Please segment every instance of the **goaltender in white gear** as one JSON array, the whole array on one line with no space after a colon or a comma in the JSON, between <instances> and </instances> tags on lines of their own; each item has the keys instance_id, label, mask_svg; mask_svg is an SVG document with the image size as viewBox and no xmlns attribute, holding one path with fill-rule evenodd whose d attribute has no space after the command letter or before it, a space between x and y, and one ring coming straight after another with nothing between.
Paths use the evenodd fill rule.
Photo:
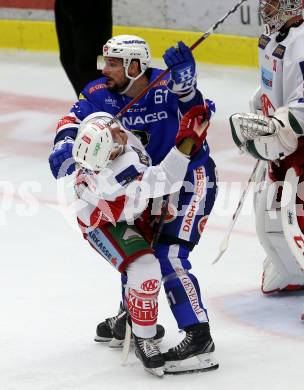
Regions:
<instances>
[{"instance_id":1,"label":"goaltender in white gear","mask_svg":"<svg viewBox=\"0 0 304 390\"><path fill-rule=\"evenodd\" d=\"M260 161L259 168L256 177L256 190L254 200L254 206L256 217L256 230L260 241L267 255L263 265L262 292L269 293L285 290L289 291L304 288L304 250L303 220L299 212L299 198L304 199L304 193L301 194L299 182L303 181L302 172L303 160L304 110L304 26L302 16L302 1L298 0L260 1L260 12L268 33L260 36L259 43L260 86L250 101L251 113L240 113L230 116L230 122L233 139L238 147Z\"/></svg>"}]
</instances>

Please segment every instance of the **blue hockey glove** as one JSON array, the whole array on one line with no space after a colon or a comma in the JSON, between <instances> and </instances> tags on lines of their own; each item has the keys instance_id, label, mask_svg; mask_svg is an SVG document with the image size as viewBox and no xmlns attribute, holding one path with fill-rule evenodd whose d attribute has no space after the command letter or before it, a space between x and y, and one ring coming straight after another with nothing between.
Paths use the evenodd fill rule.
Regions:
<instances>
[{"instance_id":1,"label":"blue hockey glove","mask_svg":"<svg viewBox=\"0 0 304 390\"><path fill-rule=\"evenodd\" d=\"M58 142L54 147L49 157L50 168L55 179L59 179L61 177L72 174L75 170L75 164L74 160L72 156L72 151L74 143L74 139L67 137L65 139Z\"/></svg>"},{"instance_id":2,"label":"blue hockey glove","mask_svg":"<svg viewBox=\"0 0 304 390\"><path fill-rule=\"evenodd\" d=\"M177 48L172 47L167 50L163 56L164 61L171 72L170 78L167 86L170 91L179 95L185 96L192 92L196 87L196 70L195 61L190 48L180 41Z\"/></svg>"}]
</instances>

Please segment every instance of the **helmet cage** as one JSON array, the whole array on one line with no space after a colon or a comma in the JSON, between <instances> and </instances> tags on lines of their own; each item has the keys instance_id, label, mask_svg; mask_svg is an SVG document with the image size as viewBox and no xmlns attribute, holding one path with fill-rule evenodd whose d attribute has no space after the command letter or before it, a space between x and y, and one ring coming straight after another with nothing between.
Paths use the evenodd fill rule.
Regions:
<instances>
[{"instance_id":1,"label":"helmet cage","mask_svg":"<svg viewBox=\"0 0 304 390\"><path fill-rule=\"evenodd\" d=\"M296 16L301 16L303 11L303 0L279 0L275 6L271 0L260 0L259 5L259 14L260 14L265 26L265 30L266 34L270 35L280 30L284 26L287 21ZM267 13L265 12L267 6ZM272 7L273 10L269 12Z\"/></svg>"}]
</instances>

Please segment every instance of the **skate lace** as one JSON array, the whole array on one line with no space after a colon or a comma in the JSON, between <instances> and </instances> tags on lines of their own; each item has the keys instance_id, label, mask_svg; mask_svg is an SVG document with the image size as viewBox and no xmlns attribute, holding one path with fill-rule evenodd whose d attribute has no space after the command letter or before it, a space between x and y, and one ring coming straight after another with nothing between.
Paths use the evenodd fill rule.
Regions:
<instances>
[{"instance_id":1,"label":"skate lace","mask_svg":"<svg viewBox=\"0 0 304 390\"><path fill-rule=\"evenodd\" d=\"M190 344L193 338L193 334L192 332L188 332L187 334L186 332L186 337L176 346L171 349L174 352L178 352L182 350L188 345Z\"/></svg>"},{"instance_id":2,"label":"skate lace","mask_svg":"<svg viewBox=\"0 0 304 390\"><path fill-rule=\"evenodd\" d=\"M107 318L106 321L111 330L113 330L114 327L116 323L118 316L113 316L115 317Z\"/></svg>"},{"instance_id":3,"label":"skate lace","mask_svg":"<svg viewBox=\"0 0 304 390\"><path fill-rule=\"evenodd\" d=\"M153 339L138 339L138 342L141 349L145 354L148 358L156 355L160 354L160 351L158 347L155 343Z\"/></svg>"},{"instance_id":4,"label":"skate lace","mask_svg":"<svg viewBox=\"0 0 304 390\"><path fill-rule=\"evenodd\" d=\"M106 321L111 330L113 330L115 326L117 321L122 318L126 315L126 311L124 311L120 313L115 316L111 317L106 319Z\"/></svg>"}]
</instances>

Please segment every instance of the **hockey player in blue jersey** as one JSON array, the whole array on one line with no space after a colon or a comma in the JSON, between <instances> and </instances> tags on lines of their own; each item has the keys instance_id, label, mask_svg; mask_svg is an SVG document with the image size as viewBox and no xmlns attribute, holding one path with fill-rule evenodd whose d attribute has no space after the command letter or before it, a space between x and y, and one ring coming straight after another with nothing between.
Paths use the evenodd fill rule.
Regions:
<instances>
[{"instance_id":1,"label":"hockey player in blue jersey","mask_svg":"<svg viewBox=\"0 0 304 390\"><path fill-rule=\"evenodd\" d=\"M172 312L180 329L186 331L186 337L182 342L163 355L170 364L172 372L200 369L200 355L214 350L214 344L211 337L207 312L202 302L199 285L195 276L190 272L191 266L189 259L190 252L198 242L214 203L216 195L216 184L215 165L209 154L209 145L205 142L201 148L194 153L184 181L192 184L191 188L185 186L170 201L169 210L175 211L167 216L155 248L155 254L160 262L164 286ZM161 70L149 67L151 59L150 51L146 42L140 37L123 35L111 38L103 48L103 77L89 84L83 90L78 101L72 108L69 114L59 121L53 149L49 159L52 174L57 178L62 164L72 157L72 149L79 125L83 119L94 112L105 111L114 116L160 74ZM178 128L180 116L196 105L205 103L208 108L208 121L215 109L212 102L204 100L201 93L196 87L196 66L191 51L183 42L179 42L178 47L168 49L164 55L164 60L170 71L170 75L162 80L126 112L122 118L123 125L139 137L155 165L162 161L174 144ZM105 332L111 337L117 316L100 323L97 329L97 338L102 338ZM70 174L76 169L72 162L65 172Z\"/></svg>"}]
</instances>

